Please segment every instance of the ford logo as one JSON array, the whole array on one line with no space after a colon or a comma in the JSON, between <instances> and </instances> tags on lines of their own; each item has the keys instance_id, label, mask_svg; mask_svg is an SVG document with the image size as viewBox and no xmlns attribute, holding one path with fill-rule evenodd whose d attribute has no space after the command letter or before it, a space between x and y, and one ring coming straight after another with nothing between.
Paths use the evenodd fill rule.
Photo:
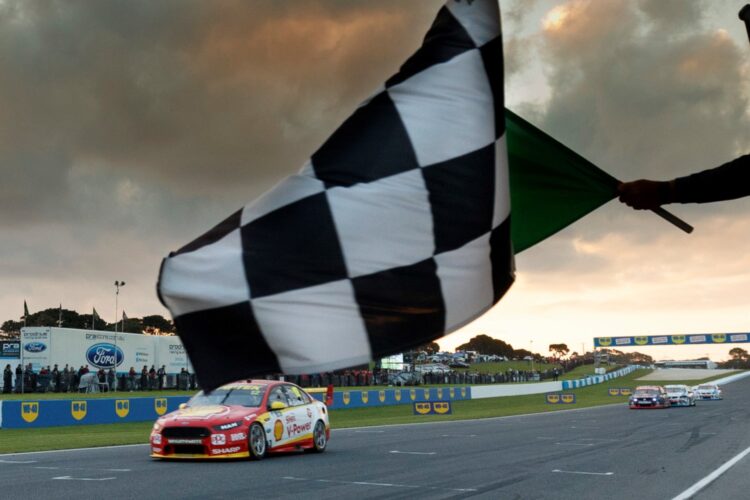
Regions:
<instances>
[{"instance_id":1,"label":"ford logo","mask_svg":"<svg viewBox=\"0 0 750 500\"><path fill-rule=\"evenodd\" d=\"M33 353L43 352L46 348L46 344L41 342L29 342L24 345L24 349L28 352Z\"/></svg>"},{"instance_id":2,"label":"ford logo","mask_svg":"<svg viewBox=\"0 0 750 500\"><path fill-rule=\"evenodd\" d=\"M100 343L91 346L86 353L86 358L89 364L99 368L110 368L114 366L118 366L123 362L124 356L122 349L110 343Z\"/></svg>"}]
</instances>

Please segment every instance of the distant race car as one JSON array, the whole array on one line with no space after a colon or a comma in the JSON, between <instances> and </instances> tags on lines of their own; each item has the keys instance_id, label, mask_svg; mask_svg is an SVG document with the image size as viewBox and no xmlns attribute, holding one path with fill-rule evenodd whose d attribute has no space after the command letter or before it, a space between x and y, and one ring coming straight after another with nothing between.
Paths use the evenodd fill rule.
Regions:
<instances>
[{"instance_id":1,"label":"distant race car","mask_svg":"<svg viewBox=\"0 0 750 500\"><path fill-rule=\"evenodd\" d=\"M249 380L225 385L207 394L201 391L175 411L160 417L155 423L150 435L151 457L163 459L221 459L247 457L262 459L267 453L303 450L323 452L326 448L330 435L328 411L325 404L313 398L298 386L287 382L263 380ZM333 387L329 387L327 401L331 399Z\"/></svg>"},{"instance_id":2,"label":"distant race car","mask_svg":"<svg viewBox=\"0 0 750 500\"><path fill-rule=\"evenodd\" d=\"M638 386L635 390L629 400L629 408L633 409L648 408L668 408L670 405L670 401L664 388L660 386Z\"/></svg>"},{"instance_id":3,"label":"distant race car","mask_svg":"<svg viewBox=\"0 0 750 500\"><path fill-rule=\"evenodd\" d=\"M695 406L695 396L692 388L685 385L666 385L665 387L671 406Z\"/></svg>"},{"instance_id":4,"label":"distant race car","mask_svg":"<svg viewBox=\"0 0 750 500\"><path fill-rule=\"evenodd\" d=\"M718 385L710 383L698 385L695 391L697 399L704 400L722 400L722 392Z\"/></svg>"}]
</instances>

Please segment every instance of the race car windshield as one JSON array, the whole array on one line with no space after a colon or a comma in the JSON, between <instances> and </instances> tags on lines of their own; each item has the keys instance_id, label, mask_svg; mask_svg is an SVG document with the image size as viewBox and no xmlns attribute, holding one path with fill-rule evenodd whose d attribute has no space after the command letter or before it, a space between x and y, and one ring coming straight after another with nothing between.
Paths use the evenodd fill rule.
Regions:
<instances>
[{"instance_id":1,"label":"race car windshield","mask_svg":"<svg viewBox=\"0 0 750 500\"><path fill-rule=\"evenodd\" d=\"M654 396L658 395L658 391L654 389L641 389L643 390L638 390L635 392L635 396Z\"/></svg>"},{"instance_id":2,"label":"race car windshield","mask_svg":"<svg viewBox=\"0 0 750 500\"><path fill-rule=\"evenodd\" d=\"M697 388L700 390L715 390L715 387L711 385L701 385Z\"/></svg>"},{"instance_id":3,"label":"race car windshield","mask_svg":"<svg viewBox=\"0 0 750 500\"><path fill-rule=\"evenodd\" d=\"M665 388L668 392L673 393L677 393L681 394L687 392L685 388L677 386L666 386Z\"/></svg>"},{"instance_id":4,"label":"race car windshield","mask_svg":"<svg viewBox=\"0 0 750 500\"><path fill-rule=\"evenodd\" d=\"M188 401L187 406L192 407L210 405L226 405L230 406L235 405L255 408L260 406L265 392L265 387L257 386L246 386L239 388L220 388L213 391L209 394L204 394L202 391Z\"/></svg>"}]
</instances>

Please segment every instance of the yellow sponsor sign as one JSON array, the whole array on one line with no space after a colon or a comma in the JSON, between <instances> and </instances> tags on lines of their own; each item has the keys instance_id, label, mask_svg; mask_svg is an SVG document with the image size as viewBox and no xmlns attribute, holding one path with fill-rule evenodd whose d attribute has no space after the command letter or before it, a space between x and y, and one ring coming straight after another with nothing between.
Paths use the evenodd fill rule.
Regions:
<instances>
[{"instance_id":1,"label":"yellow sponsor sign","mask_svg":"<svg viewBox=\"0 0 750 500\"><path fill-rule=\"evenodd\" d=\"M610 396L616 396L620 394L620 389L618 388L609 388L608 391Z\"/></svg>"},{"instance_id":2,"label":"yellow sponsor sign","mask_svg":"<svg viewBox=\"0 0 750 500\"><path fill-rule=\"evenodd\" d=\"M450 399L454 399L455 397L455 391L453 387L449 388L449 395Z\"/></svg>"},{"instance_id":3,"label":"yellow sponsor sign","mask_svg":"<svg viewBox=\"0 0 750 500\"><path fill-rule=\"evenodd\" d=\"M21 406L21 415L24 421L28 423L34 422L37 418L39 414L39 402L24 402Z\"/></svg>"},{"instance_id":4,"label":"yellow sponsor sign","mask_svg":"<svg viewBox=\"0 0 750 500\"><path fill-rule=\"evenodd\" d=\"M410 398L413 402L416 398L416 389L410 389Z\"/></svg>"},{"instance_id":5,"label":"yellow sponsor sign","mask_svg":"<svg viewBox=\"0 0 750 500\"><path fill-rule=\"evenodd\" d=\"M560 395L558 394L548 394L547 393L546 398L547 403L554 404L555 404L559 403L560 399Z\"/></svg>"},{"instance_id":6,"label":"yellow sponsor sign","mask_svg":"<svg viewBox=\"0 0 750 500\"><path fill-rule=\"evenodd\" d=\"M635 343L639 345L644 345L648 344L648 337L646 336L639 336L635 337Z\"/></svg>"},{"instance_id":7,"label":"yellow sponsor sign","mask_svg":"<svg viewBox=\"0 0 750 500\"><path fill-rule=\"evenodd\" d=\"M686 337L683 335L672 335L671 338L673 344L681 344L685 343Z\"/></svg>"},{"instance_id":8,"label":"yellow sponsor sign","mask_svg":"<svg viewBox=\"0 0 750 500\"><path fill-rule=\"evenodd\" d=\"M420 414L426 414L430 413L431 409L431 405L428 401L424 403L415 403L414 407L415 407L416 412Z\"/></svg>"},{"instance_id":9,"label":"yellow sponsor sign","mask_svg":"<svg viewBox=\"0 0 750 500\"><path fill-rule=\"evenodd\" d=\"M129 405L130 401L126 399L125 400L119 399L115 401L115 410L118 417L122 418L126 417L129 413Z\"/></svg>"},{"instance_id":10,"label":"yellow sponsor sign","mask_svg":"<svg viewBox=\"0 0 750 500\"><path fill-rule=\"evenodd\" d=\"M462 399L463 398L466 398L466 388L463 388L463 386L460 390Z\"/></svg>"},{"instance_id":11,"label":"yellow sponsor sign","mask_svg":"<svg viewBox=\"0 0 750 500\"><path fill-rule=\"evenodd\" d=\"M402 396L401 391L401 389L394 389L394 394L396 401L400 401Z\"/></svg>"},{"instance_id":12,"label":"yellow sponsor sign","mask_svg":"<svg viewBox=\"0 0 750 500\"><path fill-rule=\"evenodd\" d=\"M167 398L155 398L154 403L154 408L156 413L161 416L165 414L167 410ZM203 416L208 415L212 413L216 413L218 410L214 407L209 407L213 410L209 413L198 415L194 413L190 413L190 416ZM196 408L195 411L205 411L205 408L201 410ZM185 410L189 410L189 407L182 411L185 412Z\"/></svg>"},{"instance_id":13,"label":"yellow sponsor sign","mask_svg":"<svg viewBox=\"0 0 750 500\"><path fill-rule=\"evenodd\" d=\"M450 412L450 403L448 402L434 402L433 405L434 411L439 414L444 414Z\"/></svg>"},{"instance_id":14,"label":"yellow sponsor sign","mask_svg":"<svg viewBox=\"0 0 750 500\"><path fill-rule=\"evenodd\" d=\"M620 395L624 396L628 396L632 394L632 389L630 388L620 388Z\"/></svg>"},{"instance_id":15,"label":"yellow sponsor sign","mask_svg":"<svg viewBox=\"0 0 750 500\"><path fill-rule=\"evenodd\" d=\"M565 394L561 395L561 400L563 404L571 404L575 402L575 395L573 394Z\"/></svg>"},{"instance_id":16,"label":"yellow sponsor sign","mask_svg":"<svg viewBox=\"0 0 750 500\"><path fill-rule=\"evenodd\" d=\"M380 390L378 394L379 398L379 400L381 403L385 402L386 397L386 393L384 390Z\"/></svg>"},{"instance_id":17,"label":"yellow sponsor sign","mask_svg":"<svg viewBox=\"0 0 750 500\"><path fill-rule=\"evenodd\" d=\"M343 393L342 398L344 405L349 405L350 401L350 393L347 391Z\"/></svg>"},{"instance_id":18,"label":"yellow sponsor sign","mask_svg":"<svg viewBox=\"0 0 750 500\"><path fill-rule=\"evenodd\" d=\"M367 404L368 402L369 396L369 392L367 391L361 391L361 400L363 404Z\"/></svg>"},{"instance_id":19,"label":"yellow sponsor sign","mask_svg":"<svg viewBox=\"0 0 750 500\"><path fill-rule=\"evenodd\" d=\"M424 398L425 400L429 400L430 398L430 389L424 389Z\"/></svg>"},{"instance_id":20,"label":"yellow sponsor sign","mask_svg":"<svg viewBox=\"0 0 750 500\"><path fill-rule=\"evenodd\" d=\"M724 334L715 334L711 335L713 342L718 343L722 343L726 342L726 335Z\"/></svg>"},{"instance_id":21,"label":"yellow sponsor sign","mask_svg":"<svg viewBox=\"0 0 750 500\"><path fill-rule=\"evenodd\" d=\"M602 346L610 346L612 343L612 339L609 337L603 337L598 339L599 341L599 345Z\"/></svg>"},{"instance_id":22,"label":"yellow sponsor sign","mask_svg":"<svg viewBox=\"0 0 750 500\"><path fill-rule=\"evenodd\" d=\"M86 417L87 411L87 401L71 401L71 414L75 420L79 421Z\"/></svg>"}]
</instances>

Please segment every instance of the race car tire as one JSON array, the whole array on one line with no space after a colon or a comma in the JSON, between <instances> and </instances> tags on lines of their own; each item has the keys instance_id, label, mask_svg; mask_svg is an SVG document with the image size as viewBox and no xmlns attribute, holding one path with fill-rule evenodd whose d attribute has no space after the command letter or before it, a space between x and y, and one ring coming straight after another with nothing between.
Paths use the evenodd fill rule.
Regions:
<instances>
[{"instance_id":1,"label":"race car tire","mask_svg":"<svg viewBox=\"0 0 750 500\"><path fill-rule=\"evenodd\" d=\"M251 425L248 434L248 448L251 458L255 460L261 460L266 456L267 450L267 443L265 435L265 431L261 424L256 422Z\"/></svg>"},{"instance_id":2,"label":"race car tire","mask_svg":"<svg viewBox=\"0 0 750 500\"><path fill-rule=\"evenodd\" d=\"M313 448L310 450L315 453L320 453L324 452L327 446L327 440L326 429L325 425L322 420L318 420L315 425L313 431Z\"/></svg>"}]
</instances>

